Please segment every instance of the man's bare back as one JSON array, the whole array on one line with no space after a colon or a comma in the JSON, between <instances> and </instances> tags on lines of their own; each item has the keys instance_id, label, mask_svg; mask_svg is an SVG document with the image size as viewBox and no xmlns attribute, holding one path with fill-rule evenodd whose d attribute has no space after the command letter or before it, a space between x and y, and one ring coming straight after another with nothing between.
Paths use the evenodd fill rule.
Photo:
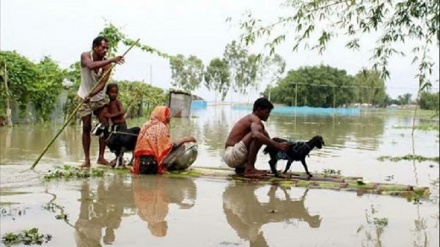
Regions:
<instances>
[{"instance_id":1,"label":"man's bare back","mask_svg":"<svg viewBox=\"0 0 440 247\"><path fill-rule=\"evenodd\" d=\"M256 115L252 114L248 114L237 122L233 127L227 139L225 144L225 148L229 146L233 146L237 143L243 140L244 137L252 131L251 128L252 123L259 125L264 129L264 124L263 126L262 122Z\"/></svg>"}]
</instances>

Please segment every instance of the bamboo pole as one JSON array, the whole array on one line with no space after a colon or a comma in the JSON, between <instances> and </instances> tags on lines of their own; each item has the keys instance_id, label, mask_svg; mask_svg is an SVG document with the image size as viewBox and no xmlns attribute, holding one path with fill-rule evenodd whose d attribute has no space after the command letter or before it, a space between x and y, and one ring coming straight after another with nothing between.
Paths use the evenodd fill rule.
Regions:
<instances>
[{"instance_id":1,"label":"bamboo pole","mask_svg":"<svg viewBox=\"0 0 440 247\"><path fill-rule=\"evenodd\" d=\"M41 154L39 156L35 161L31 167L31 169L35 169L34 168L38 163L42 157L47 151L48 149L53 143L61 133L70 121L76 114L77 112L83 104L82 100L78 105L65 121L65 122L62 127L58 132L43 150ZM112 64L111 68L104 73L97 82L92 89L91 92L96 88L103 78L105 78L110 71L116 66L116 62ZM139 39L132 44L122 56L124 57L139 41Z\"/></svg>"}]
</instances>

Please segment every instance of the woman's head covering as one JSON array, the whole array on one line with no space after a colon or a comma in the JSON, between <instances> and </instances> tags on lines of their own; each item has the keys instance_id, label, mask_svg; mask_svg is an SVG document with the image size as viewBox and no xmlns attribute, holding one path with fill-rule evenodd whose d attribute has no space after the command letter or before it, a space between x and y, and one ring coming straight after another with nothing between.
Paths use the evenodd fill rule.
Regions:
<instances>
[{"instance_id":1,"label":"woman's head covering","mask_svg":"<svg viewBox=\"0 0 440 247\"><path fill-rule=\"evenodd\" d=\"M167 125L168 124L168 120L171 116L171 111L169 107L165 106L157 106L153 111L150 116L150 121L152 120L156 120L163 123Z\"/></svg>"},{"instance_id":2,"label":"woman's head covering","mask_svg":"<svg viewBox=\"0 0 440 247\"><path fill-rule=\"evenodd\" d=\"M158 172L159 174L163 173L163 160L165 157L171 150L173 145L171 141L168 126L169 120L171 116L171 111L169 107L165 106L157 106L153 111L148 122L144 124L138 136L134 154L135 157L132 172L139 175L139 157L142 155L148 156L152 156L155 158L158 165Z\"/></svg>"}]
</instances>

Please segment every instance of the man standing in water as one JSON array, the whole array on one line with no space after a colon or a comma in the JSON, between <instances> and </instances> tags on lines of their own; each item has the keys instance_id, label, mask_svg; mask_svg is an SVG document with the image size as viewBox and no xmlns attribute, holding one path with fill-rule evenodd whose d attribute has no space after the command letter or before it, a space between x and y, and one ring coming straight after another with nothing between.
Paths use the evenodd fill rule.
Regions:
<instances>
[{"instance_id":1,"label":"man standing in water","mask_svg":"<svg viewBox=\"0 0 440 247\"><path fill-rule=\"evenodd\" d=\"M259 98L254 103L253 108L253 112L240 119L233 127L228 136L225 145L225 149L224 160L229 167L234 168L236 173L247 177L260 178L264 176L266 172L258 170L255 167L256 155L263 144L271 146L283 151L287 151L288 147L287 142L281 143L277 143L270 138L262 122L268 119L271 111L274 107L272 103L265 98Z\"/></svg>"},{"instance_id":2,"label":"man standing in water","mask_svg":"<svg viewBox=\"0 0 440 247\"><path fill-rule=\"evenodd\" d=\"M111 64L114 63L122 64L125 60L121 55L110 59L105 58L105 56L109 47L108 42L104 37L99 36L93 40L92 51L83 52L81 55L81 83L77 95L84 101L79 111L82 121L82 142L85 156L85 160L81 167L89 168L91 166L90 159L91 130L92 120L92 113L97 116L100 122L106 126L108 126L108 120L103 116L102 111L104 105L106 105L107 101L104 89L110 75ZM109 165L111 164L104 158L105 144L103 138L99 137L99 156L97 162L98 164ZM99 85L95 86L99 81ZM102 79L101 77L105 75Z\"/></svg>"}]
</instances>

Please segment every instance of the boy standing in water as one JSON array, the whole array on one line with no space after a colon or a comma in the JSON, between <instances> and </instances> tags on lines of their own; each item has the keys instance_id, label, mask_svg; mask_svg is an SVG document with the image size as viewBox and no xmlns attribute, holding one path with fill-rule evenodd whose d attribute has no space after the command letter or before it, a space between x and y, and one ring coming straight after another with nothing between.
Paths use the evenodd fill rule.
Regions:
<instances>
[{"instance_id":1,"label":"boy standing in water","mask_svg":"<svg viewBox=\"0 0 440 247\"><path fill-rule=\"evenodd\" d=\"M107 107L106 108L105 116L106 118L111 120L112 124L111 126L111 130L119 130L117 131L126 130L127 126L125 116L125 111L121 103L118 98L119 89L117 84L113 83L111 83L107 85L106 92L110 100Z\"/></svg>"}]
</instances>

